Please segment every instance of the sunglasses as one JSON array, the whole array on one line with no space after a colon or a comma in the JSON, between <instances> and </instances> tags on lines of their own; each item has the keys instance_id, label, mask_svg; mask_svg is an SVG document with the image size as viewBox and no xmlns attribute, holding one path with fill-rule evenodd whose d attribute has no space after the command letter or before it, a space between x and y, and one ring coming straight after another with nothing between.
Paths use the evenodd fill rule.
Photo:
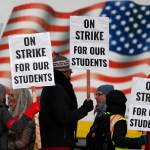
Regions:
<instances>
[{"instance_id":1,"label":"sunglasses","mask_svg":"<svg viewBox=\"0 0 150 150\"><path fill-rule=\"evenodd\" d=\"M94 95L95 97L103 95L103 93L95 93Z\"/></svg>"}]
</instances>

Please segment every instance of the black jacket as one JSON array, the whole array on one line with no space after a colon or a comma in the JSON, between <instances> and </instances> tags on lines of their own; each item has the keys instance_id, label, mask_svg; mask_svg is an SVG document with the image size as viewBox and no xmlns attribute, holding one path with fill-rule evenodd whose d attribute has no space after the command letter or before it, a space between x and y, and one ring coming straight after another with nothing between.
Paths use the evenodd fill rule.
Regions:
<instances>
[{"instance_id":1,"label":"black jacket","mask_svg":"<svg viewBox=\"0 0 150 150\"><path fill-rule=\"evenodd\" d=\"M0 103L0 150L8 150L8 128L7 130L6 125L11 118L12 120L12 117L9 111L8 110L8 106L4 105L1 101ZM18 132L22 130L27 124L30 120L28 117L24 116L22 116L18 121L14 122L14 123L11 128L12 131Z\"/></svg>"},{"instance_id":2,"label":"black jacket","mask_svg":"<svg viewBox=\"0 0 150 150\"><path fill-rule=\"evenodd\" d=\"M43 88L40 101L41 103L41 110L39 114L39 118L40 128L41 138L42 148L49 147L64 146L68 146L70 147L74 145L74 134L76 130L77 126L77 121L87 115L87 111L83 108L82 107L78 109L77 108L77 104L76 97L73 90L72 85L68 79L59 71L54 71L55 82L56 86L48 86Z\"/></svg>"},{"instance_id":3,"label":"black jacket","mask_svg":"<svg viewBox=\"0 0 150 150\"><path fill-rule=\"evenodd\" d=\"M126 137L127 131L127 121L125 120L120 120L116 122L114 127L113 138L114 143L115 141L115 146L123 148L138 148L138 138L130 138ZM125 112L125 106L124 108L116 105L109 105L111 106L107 106L107 111L108 111L112 114L110 115L117 114L124 116Z\"/></svg>"}]
</instances>

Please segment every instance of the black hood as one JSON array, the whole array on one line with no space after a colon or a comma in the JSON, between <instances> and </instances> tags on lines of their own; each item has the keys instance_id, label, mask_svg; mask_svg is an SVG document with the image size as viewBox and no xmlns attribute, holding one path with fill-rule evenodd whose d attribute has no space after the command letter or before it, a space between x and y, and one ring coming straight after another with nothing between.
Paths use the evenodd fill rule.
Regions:
<instances>
[{"instance_id":1,"label":"black hood","mask_svg":"<svg viewBox=\"0 0 150 150\"><path fill-rule=\"evenodd\" d=\"M125 115L126 107L126 103L127 99L124 93L118 90L115 90L111 91L108 95L106 99L107 109L107 111L113 114L116 114Z\"/></svg>"}]
</instances>

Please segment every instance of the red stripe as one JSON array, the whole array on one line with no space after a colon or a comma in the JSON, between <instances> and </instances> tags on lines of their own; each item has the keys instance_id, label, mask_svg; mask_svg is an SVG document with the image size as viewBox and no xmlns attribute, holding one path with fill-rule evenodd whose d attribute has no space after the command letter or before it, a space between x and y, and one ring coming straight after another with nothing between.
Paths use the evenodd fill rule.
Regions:
<instances>
[{"instance_id":1,"label":"red stripe","mask_svg":"<svg viewBox=\"0 0 150 150\"><path fill-rule=\"evenodd\" d=\"M43 19L38 17L32 16L23 16L21 17L13 18L9 20L8 24L15 23L23 21L28 21L32 22L30 21L38 23L45 31L56 32L69 32L70 27L68 26L62 26L54 25L50 25Z\"/></svg>"},{"instance_id":2,"label":"red stripe","mask_svg":"<svg viewBox=\"0 0 150 150\"><path fill-rule=\"evenodd\" d=\"M8 57L2 57L4 58L0 58L0 64L4 64L7 63L5 64L10 63L10 58Z\"/></svg>"},{"instance_id":3,"label":"red stripe","mask_svg":"<svg viewBox=\"0 0 150 150\"><path fill-rule=\"evenodd\" d=\"M9 71L0 71L0 78L7 78L11 79L11 72Z\"/></svg>"},{"instance_id":4,"label":"red stripe","mask_svg":"<svg viewBox=\"0 0 150 150\"><path fill-rule=\"evenodd\" d=\"M41 9L48 12L54 17L60 18L64 18L68 19L71 17L69 16L77 15L81 15L88 12L99 8L103 8L105 4L106 3L99 3L85 8L77 10L78 11L68 12L69 13L63 12L65 13L55 11L53 8L48 5L41 3L29 3L31 4L26 4L18 6L14 8L13 12L15 12L27 9Z\"/></svg>"},{"instance_id":5,"label":"red stripe","mask_svg":"<svg viewBox=\"0 0 150 150\"><path fill-rule=\"evenodd\" d=\"M138 73L123 77L115 77L109 76L101 75L97 73L91 73L91 77L94 79L99 80L106 82L115 83L120 83L127 82L131 81L133 77L146 77L147 75L143 73Z\"/></svg>"},{"instance_id":6,"label":"red stripe","mask_svg":"<svg viewBox=\"0 0 150 150\"><path fill-rule=\"evenodd\" d=\"M51 41L51 45L54 46L62 46L68 44L69 44L69 40L62 40L64 41L60 40L62 41Z\"/></svg>"},{"instance_id":7,"label":"red stripe","mask_svg":"<svg viewBox=\"0 0 150 150\"><path fill-rule=\"evenodd\" d=\"M19 29L17 29L5 32L4 31L3 37L11 35L22 34L27 34L34 33L38 33L35 29L23 28Z\"/></svg>"},{"instance_id":8,"label":"red stripe","mask_svg":"<svg viewBox=\"0 0 150 150\"><path fill-rule=\"evenodd\" d=\"M110 67L115 68L127 68L140 65L142 64L146 64L150 65L150 59L148 58L146 59L144 59L131 62L117 62L110 60L109 65L110 63Z\"/></svg>"},{"instance_id":9,"label":"red stripe","mask_svg":"<svg viewBox=\"0 0 150 150\"><path fill-rule=\"evenodd\" d=\"M8 50L9 49L9 45L7 44L0 44L0 50Z\"/></svg>"}]
</instances>

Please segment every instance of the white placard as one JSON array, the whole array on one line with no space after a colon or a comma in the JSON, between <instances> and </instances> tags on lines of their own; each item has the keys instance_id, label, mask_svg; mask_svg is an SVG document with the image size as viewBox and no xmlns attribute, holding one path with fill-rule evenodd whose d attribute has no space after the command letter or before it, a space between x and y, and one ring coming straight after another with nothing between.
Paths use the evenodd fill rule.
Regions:
<instances>
[{"instance_id":1,"label":"white placard","mask_svg":"<svg viewBox=\"0 0 150 150\"><path fill-rule=\"evenodd\" d=\"M150 131L150 107L148 105L130 104L129 109L129 116L128 125L129 129L134 130L146 131Z\"/></svg>"},{"instance_id":2,"label":"white placard","mask_svg":"<svg viewBox=\"0 0 150 150\"><path fill-rule=\"evenodd\" d=\"M109 18L107 17L96 17L78 16L71 16L70 19L70 64L71 68L77 68L93 70L107 70L109 66L109 55L108 57L109 49Z\"/></svg>"},{"instance_id":3,"label":"white placard","mask_svg":"<svg viewBox=\"0 0 150 150\"><path fill-rule=\"evenodd\" d=\"M148 105L150 106L150 78L145 78L133 77L132 83L131 88L132 86L131 93L131 98L130 102L134 104L138 104L143 105L141 104Z\"/></svg>"},{"instance_id":4,"label":"white placard","mask_svg":"<svg viewBox=\"0 0 150 150\"><path fill-rule=\"evenodd\" d=\"M27 88L33 86L39 87L40 86L49 86L54 85L54 78L53 67L51 50L50 37L49 33L47 32L45 33L28 34L11 36L10 35L9 40L10 55L11 65L12 81L14 89L19 88Z\"/></svg>"},{"instance_id":5,"label":"white placard","mask_svg":"<svg viewBox=\"0 0 150 150\"><path fill-rule=\"evenodd\" d=\"M130 101L129 108L128 128L133 130L150 131L150 79L148 78L142 78L134 77L132 81L131 99Z\"/></svg>"}]
</instances>

